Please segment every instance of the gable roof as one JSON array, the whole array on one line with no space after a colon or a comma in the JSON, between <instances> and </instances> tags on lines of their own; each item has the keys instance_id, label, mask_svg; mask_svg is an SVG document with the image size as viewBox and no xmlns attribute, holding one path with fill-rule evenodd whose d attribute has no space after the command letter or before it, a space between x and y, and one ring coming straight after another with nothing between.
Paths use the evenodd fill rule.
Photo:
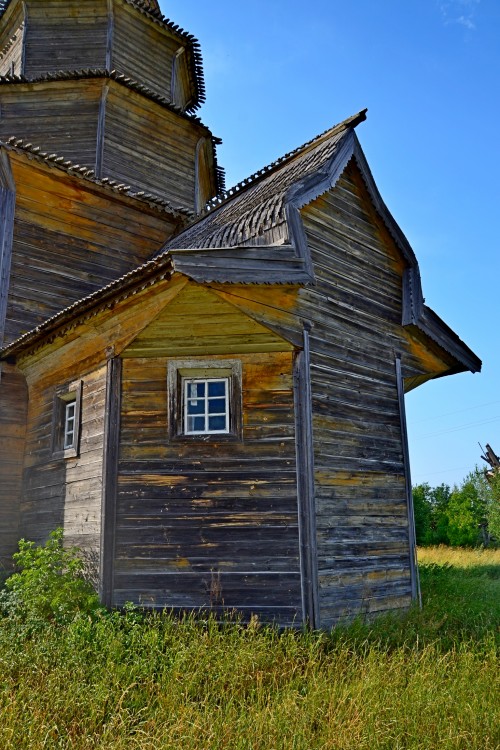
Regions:
<instances>
[{"instance_id":1,"label":"gable roof","mask_svg":"<svg viewBox=\"0 0 500 750\"><path fill-rule=\"evenodd\" d=\"M206 214L164 245L154 259L101 290L68 308L6 347L0 354L5 357L22 350L62 324L116 296L120 297L124 290L148 280L160 268L168 268L170 273L177 271L201 283L306 284L314 281L300 215L301 208L333 187L351 159L355 159L375 208L401 252L406 264L403 280L403 314L401 323L423 340L427 339L448 353L457 364L447 372L476 371L481 370L481 361L451 329L424 303L417 260L411 246L382 200L353 129L366 118L366 110L362 110L261 170L231 189L220 199L213 201ZM259 238L267 229L287 224L290 243L276 245L258 242Z\"/></svg>"},{"instance_id":2,"label":"gable roof","mask_svg":"<svg viewBox=\"0 0 500 750\"><path fill-rule=\"evenodd\" d=\"M166 245L164 249L234 247L247 243L258 238L264 231L285 221L285 207L290 189L308 175L320 172L326 164L339 154L353 128L366 119L366 109L347 119L252 175L229 190L221 197L208 204L207 213L198 221Z\"/></svg>"}]
</instances>

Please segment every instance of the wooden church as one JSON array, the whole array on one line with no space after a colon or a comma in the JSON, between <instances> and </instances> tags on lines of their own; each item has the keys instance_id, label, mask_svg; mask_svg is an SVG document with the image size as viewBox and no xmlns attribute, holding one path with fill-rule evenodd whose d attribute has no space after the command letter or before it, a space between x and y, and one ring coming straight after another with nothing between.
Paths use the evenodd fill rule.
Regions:
<instances>
[{"instance_id":1,"label":"wooden church","mask_svg":"<svg viewBox=\"0 0 500 750\"><path fill-rule=\"evenodd\" d=\"M380 196L354 131L366 112L345 120L226 192L216 156L217 140L194 113L205 97L199 42L162 15L155 0L6 0L0 6L0 554L7 561L21 536L41 542L57 526L96 563L102 602L117 607L129 600L146 607L240 612L284 625L329 627L340 619L406 607L419 595L403 393L434 377L480 369L480 360L423 301L416 256Z\"/></svg>"}]
</instances>

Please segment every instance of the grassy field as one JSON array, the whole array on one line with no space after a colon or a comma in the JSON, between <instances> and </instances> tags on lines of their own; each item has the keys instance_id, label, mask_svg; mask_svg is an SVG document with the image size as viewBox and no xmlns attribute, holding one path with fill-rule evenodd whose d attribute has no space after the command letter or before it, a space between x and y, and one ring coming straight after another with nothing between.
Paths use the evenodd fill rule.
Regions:
<instances>
[{"instance_id":1,"label":"grassy field","mask_svg":"<svg viewBox=\"0 0 500 750\"><path fill-rule=\"evenodd\" d=\"M500 728L498 655L500 612L500 552L435 549L422 550L420 557L424 610L413 610L402 618L385 618L369 625L358 623L330 634L281 632L251 625L203 623L187 617L182 623L165 616L142 619L137 613L79 618L69 625L24 632L7 619L0 623L0 748L36 750L43 748L127 750L213 750L227 747L231 750L406 750L499 750Z\"/></svg>"}]
</instances>

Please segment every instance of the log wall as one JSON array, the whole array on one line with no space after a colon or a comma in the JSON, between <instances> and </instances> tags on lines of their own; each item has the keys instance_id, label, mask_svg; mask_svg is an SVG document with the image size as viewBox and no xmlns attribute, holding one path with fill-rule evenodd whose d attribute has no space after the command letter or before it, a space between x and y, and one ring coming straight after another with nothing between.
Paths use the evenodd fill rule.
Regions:
<instances>
[{"instance_id":1,"label":"log wall","mask_svg":"<svg viewBox=\"0 0 500 750\"><path fill-rule=\"evenodd\" d=\"M30 384L30 391L23 490L21 533L27 538L43 543L51 531L59 526L64 526L65 542L79 546L97 562L100 546L101 505L106 367L102 366L88 373L79 373L77 363L70 368L47 373L44 378ZM76 386L82 381L80 448L78 456L65 458L54 457L52 438L56 389L65 385Z\"/></svg>"},{"instance_id":2,"label":"log wall","mask_svg":"<svg viewBox=\"0 0 500 750\"><path fill-rule=\"evenodd\" d=\"M26 42L25 73L27 77L35 77L63 70L71 71L98 68L103 70L106 66L107 25L107 7L106 0L86 0L79 2L72 0L57 0L57 2L28 2Z\"/></svg>"},{"instance_id":3,"label":"log wall","mask_svg":"<svg viewBox=\"0 0 500 750\"><path fill-rule=\"evenodd\" d=\"M6 140L12 136L23 139L49 152L53 152L81 166L97 169L100 177L107 177L130 186L135 190L149 192L166 199L174 205L196 211L197 146L201 138L211 138L206 128L191 120L112 80L101 78L91 78L72 81L55 81L32 84L4 84L0 89L0 139ZM213 153L205 148L203 164L199 170L202 202L215 195Z\"/></svg>"},{"instance_id":4,"label":"log wall","mask_svg":"<svg viewBox=\"0 0 500 750\"><path fill-rule=\"evenodd\" d=\"M340 618L409 606L411 597L409 532L401 431L394 354L407 346L400 328L402 297L402 261L373 210L357 171L350 166L333 190L303 209L302 213L317 280L316 286L300 293L300 309L314 324L311 333L311 365L320 625L327 627Z\"/></svg>"},{"instance_id":5,"label":"log wall","mask_svg":"<svg viewBox=\"0 0 500 750\"><path fill-rule=\"evenodd\" d=\"M114 603L119 605L130 599L148 606L183 608L209 608L215 611L237 609L248 617L252 611L286 625L301 620L301 605L297 510L291 353L235 354L242 363L243 432L241 441L195 441L169 440L167 378L167 357L123 359L123 388L117 512Z\"/></svg>"},{"instance_id":6,"label":"log wall","mask_svg":"<svg viewBox=\"0 0 500 750\"><path fill-rule=\"evenodd\" d=\"M25 22L24 9L22 3L17 3L8 11L2 21L2 30L0 36L0 75L22 75L24 28L25 30Z\"/></svg>"},{"instance_id":7,"label":"log wall","mask_svg":"<svg viewBox=\"0 0 500 750\"><path fill-rule=\"evenodd\" d=\"M12 365L0 363L0 536L0 571L8 568L12 554L16 551L19 534L20 503L22 490L22 477L25 441L26 417L28 402L28 392L25 379L22 373Z\"/></svg>"},{"instance_id":8,"label":"log wall","mask_svg":"<svg viewBox=\"0 0 500 750\"><path fill-rule=\"evenodd\" d=\"M172 233L174 225L168 215L150 211L147 207L58 172L35 162L11 154L11 163L17 190L13 248L5 330L5 343L8 343L77 300L86 296L139 265L161 247L165 237Z\"/></svg>"},{"instance_id":9,"label":"log wall","mask_svg":"<svg viewBox=\"0 0 500 750\"><path fill-rule=\"evenodd\" d=\"M166 108L160 106L140 95L111 81L106 107L106 120L103 159L103 172L138 189L160 195L173 204L195 210L195 175L196 149L199 138L208 134L206 129Z\"/></svg>"},{"instance_id":10,"label":"log wall","mask_svg":"<svg viewBox=\"0 0 500 750\"><path fill-rule=\"evenodd\" d=\"M23 139L49 153L53 152L79 165L94 168L96 160L97 127L102 89L103 84L101 79L81 79L76 81L63 81L41 82L34 84L3 84L0 88L0 138L5 141L12 136Z\"/></svg>"},{"instance_id":11,"label":"log wall","mask_svg":"<svg viewBox=\"0 0 500 750\"><path fill-rule=\"evenodd\" d=\"M181 44L158 25L146 22L139 12L127 3L121 2L115 5L113 33L113 47L112 68L124 73L167 99L171 99L173 62ZM173 102L182 108L190 94L180 87Z\"/></svg>"}]
</instances>

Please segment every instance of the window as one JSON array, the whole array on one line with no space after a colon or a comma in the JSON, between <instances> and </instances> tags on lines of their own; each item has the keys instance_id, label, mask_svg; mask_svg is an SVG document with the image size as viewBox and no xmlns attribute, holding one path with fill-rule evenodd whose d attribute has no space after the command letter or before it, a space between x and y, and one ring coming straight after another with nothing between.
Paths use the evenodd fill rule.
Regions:
<instances>
[{"instance_id":1,"label":"window","mask_svg":"<svg viewBox=\"0 0 500 750\"><path fill-rule=\"evenodd\" d=\"M52 432L52 452L54 457L59 458L76 457L79 453L79 447L81 412L81 404L82 382L78 382L58 388L55 393Z\"/></svg>"},{"instance_id":2,"label":"window","mask_svg":"<svg viewBox=\"0 0 500 750\"><path fill-rule=\"evenodd\" d=\"M64 432L63 447L65 449L74 448L75 438L75 428L76 406L76 399L66 402L65 407Z\"/></svg>"},{"instance_id":3,"label":"window","mask_svg":"<svg viewBox=\"0 0 500 750\"><path fill-rule=\"evenodd\" d=\"M170 437L174 439L199 440L239 439L241 434L241 362L234 360L207 361L203 360L186 361L172 360L168 366L169 416L169 427Z\"/></svg>"},{"instance_id":4,"label":"window","mask_svg":"<svg viewBox=\"0 0 500 750\"><path fill-rule=\"evenodd\" d=\"M229 378L214 379L195 379L183 378L184 420L184 433L188 435L193 434L212 434L229 432L229 405L228 396Z\"/></svg>"}]
</instances>

